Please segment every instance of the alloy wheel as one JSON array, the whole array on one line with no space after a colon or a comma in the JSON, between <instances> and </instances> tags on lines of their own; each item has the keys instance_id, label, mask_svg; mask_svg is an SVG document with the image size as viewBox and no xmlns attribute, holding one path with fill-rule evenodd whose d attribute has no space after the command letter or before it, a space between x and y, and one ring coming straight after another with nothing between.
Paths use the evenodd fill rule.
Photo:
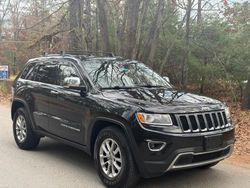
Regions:
<instances>
[{"instance_id":1,"label":"alloy wheel","mask_svg":"<svg viewBox=\"0 0 250 188\"><path fill-rule=\"evenodd\" d=\"M17 138L20 143L24 142L27 136L27 130L26 121L23 115L19 115L17 118L16 123L15 130L16 128L16 134Z\"/></svg>"},{"instance_id":2,"label":"alloy wheel","mask_svg":"<svg viewBox=\"0 0 250 188\"><path fill-rule=\"evenodd\" d=\"M109 139L105 139L102 143L99 152L99 157L102 170L108 177L112 179L117 177L121 171L122 167L122 157L120 148L116 141L112 139L108 138Z\"/></svg>"}]
</instances>

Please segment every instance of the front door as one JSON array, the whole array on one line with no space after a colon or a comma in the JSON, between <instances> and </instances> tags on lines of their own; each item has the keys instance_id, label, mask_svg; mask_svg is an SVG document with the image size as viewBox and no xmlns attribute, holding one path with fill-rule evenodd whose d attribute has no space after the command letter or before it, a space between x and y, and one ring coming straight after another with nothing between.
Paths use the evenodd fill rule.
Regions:
<instances>
[{"instance_id":1,"label":"front door","mask_svg":"<svg viewBox=\"0 0 250 188\"><path fill-rule=\"evenodd\" d=\"M75 90L65 88L64 85L65 78L78 77L82 80L79 73L77 69L73 64L62 59L63 60L56 60L58 65L58 75L59 75L56 79L58 80L55 87L51 88L50 97L51 99L49 105L49 111L50 115L49 126L50 133L71 141L82 144L84 143L84 119L86 112L84 105L85 101L85 98L81 96L80 92Z\"/></svg>"}]
</instances>

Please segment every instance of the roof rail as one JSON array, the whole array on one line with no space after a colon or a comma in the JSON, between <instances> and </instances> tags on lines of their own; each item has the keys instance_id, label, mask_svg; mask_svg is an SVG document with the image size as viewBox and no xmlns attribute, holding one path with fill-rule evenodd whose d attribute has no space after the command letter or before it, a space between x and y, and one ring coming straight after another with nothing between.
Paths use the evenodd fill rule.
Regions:
<instances>
[{"instance_id":1,"label":"roof rail","mask_svg":"<svg viewBox=\"0 0 250 188\"><path fill-rule=\"evenodd\" d=\"M114 57L115 55L111 52L94 51L90 51L74 50L70 50L68 51L61 51L60 54L63 55L69 54L70 55L77 55L82 56L80 55L87 56L98 55L98 54L103 56Z\"/></svg>"}]
</instances>

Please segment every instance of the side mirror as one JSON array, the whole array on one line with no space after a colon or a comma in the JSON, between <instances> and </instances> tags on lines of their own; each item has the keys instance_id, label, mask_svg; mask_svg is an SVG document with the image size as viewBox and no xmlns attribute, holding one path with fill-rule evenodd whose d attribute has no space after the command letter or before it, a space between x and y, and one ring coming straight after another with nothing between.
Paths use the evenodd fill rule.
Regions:
<instances>
[{"instance_id":1,"label":"side mirror","mask_svg":"<svg viewBox=\"0 0 250 188\"><path fill-rule=\"evenodd\" d=\"M79 90L81 93L83 95L87 93L87 87L83 85L81 85L81 81L80 78L76 77L66 77L64 80L63 86L68 89Z\"/></svg>"},{"instance_id":2,"label":"side mirror","mask_svg":"<svg viewBox=\"0 0 250 188\"><path fill-rule=\"evenodd\" d=\"M81 82L80 79L81 78L75 77L67 77L64 79L63 86L65 87L69 87L67 88L72 87L79 87Z\"/></svg>"},{"instance_id":3,"label":"side mirror","mask_svg":"<svg viewBox=\"0 0 250 188\"><path fill-rule=\"evenodd\" d=\"M169 84L170 82L170 81L169 77L165 76L163 77Z\"/></svg>"}]
</instances>

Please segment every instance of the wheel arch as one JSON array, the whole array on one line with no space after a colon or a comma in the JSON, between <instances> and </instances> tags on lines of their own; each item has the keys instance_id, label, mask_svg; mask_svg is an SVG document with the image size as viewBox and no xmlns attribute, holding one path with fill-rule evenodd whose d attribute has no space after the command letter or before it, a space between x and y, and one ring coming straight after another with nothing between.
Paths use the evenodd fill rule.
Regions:
<instances>
[{"instance_id":1,"label":"wheel arch","mask_svg":"<svg viewBox=\"0 0 250 188\"><path fill-rule=\"evenodd\" d=\"M25 106L26 106L24 102L20 100L15 100L12 102L11 113L11 117L13 121L14 117L14 116L16 112L19 108L25 108Z\"/></svg>"},{"instance_id":2,"label":"wheel arch","mask_svg":"<svg viewBox=\"0 0 250 188\"><path fill-rule=\"evenodd\" d=\"M31 122L32 127L35 128L35 126L33 125L35 125L31 115L29 107L26 102L21 99L14 99L12 103L11 110L11 117L13 121L14 117L14 116L16 112L19 108L25 108L26 111L28 115Z\"/></svg>"},{"instance_id":3,"label":"wheel arch","mask_svg":"<svg viewBox=\"0 0 250 188\"><path fill-rule=\"evenodd\" d=\"M130 130L129 125L125 123L122 121L115 120L110 118L97 118L95 122L93 124L92 128L89 133L90 137L88 140L88 146L87 153L88 151L89 155L94 156L94 148L95 142L100 131L107 127L115 127L122 131L123 132L127 140L129 148L130 146L132 156L135 162L136 166L136 167L139 171L142 174L145 170L143 165L142 162L138 156L140 156L134 136L132 130Z\"/></svg>"},{"instance_id":4,"label":"wheel arch","mask_svg":"<svg viewBox=\"0 0 250 188\"><path fill-rule=\"evenodd\" d=\"M89 152L93 157L94 149L95 142L97 138L97 137L101 130L108 127L114 127L118 129L127 137L128 135L128 131L125 124L119 121L108 118L100 117L102 118L97 118L93 124L90 135L91 135L89 141ZM128 139L128 144L130 145L129 141Z\"/></svg>"}]
</instances>

